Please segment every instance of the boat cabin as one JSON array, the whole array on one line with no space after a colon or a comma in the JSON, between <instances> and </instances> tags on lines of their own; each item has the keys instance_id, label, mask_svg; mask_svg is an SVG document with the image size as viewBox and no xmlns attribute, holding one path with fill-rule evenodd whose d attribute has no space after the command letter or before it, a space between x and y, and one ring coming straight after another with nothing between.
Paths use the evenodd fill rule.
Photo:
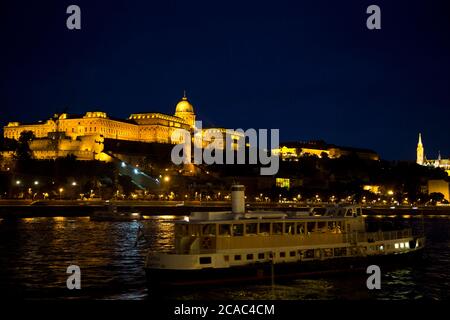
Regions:
<instances>
[{"instance_id":1,"label":"boat cabin","mask_svg":"<svg viewBox=\"0 0 450 320\"><path fill-rule=\"evenodd\" d=\"M195 253L206 253L232 249L290 246L307 245L311 243L321 243L326 244L343 242L347 234L365 231L365 225L360 208L353 207L334 207L326 211L327 215L321 216L299 216L278 212L266 212L234 214L227 212L201 212L193 213L187 220L179 221L175 224L175 251L180 254Z\"/></svg>"}]
</instances>

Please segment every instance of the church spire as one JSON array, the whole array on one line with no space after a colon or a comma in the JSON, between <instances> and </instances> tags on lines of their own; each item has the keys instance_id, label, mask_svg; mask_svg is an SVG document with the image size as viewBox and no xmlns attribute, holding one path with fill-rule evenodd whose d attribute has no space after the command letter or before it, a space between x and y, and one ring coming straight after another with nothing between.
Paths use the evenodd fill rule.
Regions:
<instances>
[{"instance_id":1,"label":"church spire","mask_svg":"<svg viewBox=\"0 0 450 320\"><path fill-rule=\"evenodd\" d=\"M424 153L424 149L422 141L421 133L419 133L419 138L417 146L417 161L416 159L417 164L422 165L424 164L424 158L425 160Z\"/></svg>"}]
</instances>

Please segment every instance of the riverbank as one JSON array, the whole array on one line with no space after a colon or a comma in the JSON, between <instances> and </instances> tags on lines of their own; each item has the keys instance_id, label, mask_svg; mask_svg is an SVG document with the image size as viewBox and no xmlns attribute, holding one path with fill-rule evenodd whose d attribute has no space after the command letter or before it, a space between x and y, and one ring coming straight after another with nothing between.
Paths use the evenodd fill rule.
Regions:
<instances>
[{"instance_id":1,"label":"riverbank","mask_svg":"<svg viewBox=\"0 0 450 320\"><path fill-rule=\"evenodd\" d=\"M78 217L89 216L95 211L103 208L108 204L101 200L91 201L69 200L63 200L41 201L33 202L29 200L0 200L0 218L51 217L59 216L70 217ZM194 211L224 211L231 210L231 203L227 201L155 201L110 201L117 207L119 211L135 211L140 212L145 215L187 215ZM403 206L399 207L381 206L375 207L363 207L363 214L370 216L404 216L409 217L420 216L435 216L450 217L450 207L446 206L429 206L417 207ZM268 203L254 202L247 204L247 210L267 210L298 211L305 210L308 204Z\"/></svg>"}]
</instances>

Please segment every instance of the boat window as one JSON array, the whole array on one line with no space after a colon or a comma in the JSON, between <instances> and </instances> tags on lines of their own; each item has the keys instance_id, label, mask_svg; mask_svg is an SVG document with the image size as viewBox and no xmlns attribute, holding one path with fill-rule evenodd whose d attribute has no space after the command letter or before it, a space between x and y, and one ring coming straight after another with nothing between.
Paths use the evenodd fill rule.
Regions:
<instances>
[{"instance_id":1,"label":"boat window","mask_svg":"<svg viewBox=\"0 0 450 320\"><path fill-rule=\"evenodd\" d=\"M233 224L233 236L243 236L244 231L243 224Z\"/></svg>"},{"instance_id":2,"label":"boat window","mask_svg":"<svg viewBox=\"0 0 450 320\"><path fill-rule=\"evenodd\" d=\"M219 235L222 236L230 236L231 234L231 225L229 224L220 224L219 227Z\"/></svg>"},{"instance_id":3,"label":"boat window","mask_svg":"<svg viewBox=\"0 0 450 320\"><path fill-rule=\"evenodd\" d=\"M270 223L260 223L259 226L259 234L265 235L269 235L270 233Z\"/></svg>"},{"instance_id":4,"label":"boat window","mask_svg":"<svg viewBox=\"0 0 450 320\"><path fill-rule=\"evenodd\" d=\"M345 247L343 248L334 248L334 256L338 257L339 256L346 256L346 249Z\"/></svg>"},{"instance_id":5,"label":"boat window","mask_svg":"<svg viewBox=\"0 0 450 320\"><path fill-rule=\"evenodd\" d=\"M285 252L280 252L280 254L279 254L281 258L283 258L287 255L286 254Z\"/></svg>"},{"instance_id":6,"label":"boat window","mask_svg":"<svg viewBox=\"0 0 450 320\"><path fill-rule=\"evenodd\" d=\"M247 223L246 226L246 235L256 235L257 233L257 223Z\"/></svg>"},{"instance_id":7,"label":"boat window","mask_svg":"<svg viewBox=\"0 0 450 320\"><path fill-rule=\"evenodd\" d=\"M254 256L253 254L247 254L246 259L249 260L253 260Z\"/></svg>"},{"instance_id":8,"label":"boat window","mask_svg":"<svg viewBox=\"0 0 450 320\"><path fill-rule=\"evenodd\" d=\"M191 236L199 236L200 234L200 226L195 224L191 225L189 225L189 232Z\"/></svg>"},{"instance_id":9,"label":"boat window","mask_svg":"<svg viewBox=\"0 0 450 320\"><path fill-rule=\"evenodd\" d=\"M352 211L351 209L347 209L345 216L348 217L349 217L353 216Z\"/></svg>"},{"instance_id":10,"label":"boat window","mask_svg":"<svg viewBox=\"0 0 450 320\"><path fill-rule=\"evenodd\" d=\"M295 251L290 251L290 257L295 257L296 253Z\"/></svg>"},{"instance_id":11,"label":"boat window","mask_svg":"<svg viewBox=\"0 0 450 320\"><path fill-rule=\"evenodd\" d=\"M316 222L307 222L307 233L310 233L315 231L315 228Z\"/></svg>"},{"instance_id":12,"label":"boat window","mask_svg":"<svg viewBox=\"0 0 450 320\"><path fill-rule=\"evenodd\" d=\"M188 230L188 225L184 224L180 224L182 225L177 225L177 230L176 234L180 236L187 236L189 235Z\"/></svg>"},{"instance_id":13,"label":"boat window","mask_svg":"<svg viewBox=\"0 0 450 320\"><path fill-rule=\"evenodd\" d=\"M321 258L322 252L321 254L321 249L317 249L313 250L315 251L315 257L317 258Z\"/></svg>"},{"instance_id":14,"label":"boat window","mask_svg":"<svg viewBox=\"0 0 450 320\"><path fill-rule=\"evenodd\" d=\"M308 249L310 250L304 250L303 255L304 258L309 259L314 258L314 250L312 249Z\"/></svg>"},{"instance_id":15,"label":"boat window","mask_svg":"<svg viewBox=\"0 0 450 320\"><path fill-rule=\"evenodd\" d=\"M317 228L319 232L326 232L327 230L327 222L325 221L319 221L317 224Z\"/></svg>"},{"instance_id":16,"label":"boat window","mask_svg":"<svg viewBox=\"0 0 450 320\"><path fill-rule=\"evenodd\" d=\"M234 258L235 261L240 261L241 259L241 255L235 255Z\"/></svg>"},{"instance_id":17,"label":"boat window","mask_svg":"<svg viewBox=\"0 0 450 320\"><path fill-rule=\"evenodd\" d=\"M205 224L207 225L203 225L202 231L202 235L209 236L215 236L216 234L216 225L214 224Z\"/></svg>"},{"instance_id":18,"label":"boat window","mask_svg":"<svg viewBox=\"0 0 450 320\"><path fill-rule=\"evenodd\" d=\"M357 216L361 216L362 214L362 209L361 208L357 208Z\"/></svg>"},{"instance_id":19,"label":"boat window","mask_svg":"<svg viewBox=\"0 0 450 320\"><path fill-rule=\"evenodd\" d=\"M331 227L331 232L334 233L341 233L343 232L342 223L341 221L334 221Z\"/></svg>"},{"instance_id":20,"label":"boat window","mask_svg":"<svg viewBox=\"0 0 450 320\"><path fill-rule=\"evenodd\" d=\"M200 257L199 260L200 264L211 264L212 260L211 257Z\"/></svg>"},{"instance_id":21,"label":"boat window","mask_svg":"<svg viewBox=\"0 0 450 320\"><path fill-rule=\"evenodd\" d=\"M285 233L288 234L294 235L295 233L295 223L285 223Z\"/></svg>"},{"instance_id":22,"label":"boat window","mask_svg":"<svg viewBox=\"0 0 450 320\"><path fill-rule=\"evenodd\" d=\"M278 235L283 233L283 223L272 223L272 234L274 234Z\"/></svg>"},{"instance_id":23,"label":"boat window","mask_svg":"<svg viewBox=\"0 0 450 320\"><path fill-rule=\"evenodd\" d=\"M324 257L332 257L333 255L333 249L329 248L325 249L323 249L323 253Z\"/></svg>"},{"instance_id":24,"label":"boat window","mask_svg":"<svg viewBox=\"0 0 450 320\"><path fill-rule=\"evenodd\" d=\"M301 235L304 234L305 230L305 224L303 223L296 223L296 233L297 235Z\"/></svg>"},{"instance_id":25,"label":"boat window","mask_svg":"<svg viewBox=\"0 0 450 320\"><path fill-rule=\"evenodd\" d=\"M227 262L229 261L229 255L224 255L224 261Z\"/></svg>"},{"instance_id":26,"label":"boat window","mask_svg":"<svg viewBox=\"0 0 450 320\"><path fill-rule=\"evenodd\" d=\"M258 255L258 259L264 259L265 258L265 254L263 253L259 253Z\"/></svg>"},{"instance_id":27,"label":"boat window","mask_svg":"<svg viewBox=\"0 0 450 320\"><path fill-rule=\"evenodd\" d=\"M328 231L334 233L336 232L334 232L336 228L336 222L334 221L329 221L328 224Z\"/></svg>"}]
</instances>

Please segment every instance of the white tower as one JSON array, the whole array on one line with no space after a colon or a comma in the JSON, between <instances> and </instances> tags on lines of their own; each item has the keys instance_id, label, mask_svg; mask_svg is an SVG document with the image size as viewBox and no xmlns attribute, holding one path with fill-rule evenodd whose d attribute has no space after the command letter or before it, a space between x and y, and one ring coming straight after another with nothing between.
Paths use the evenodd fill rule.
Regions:
<instances>
[{"instance_id":1,"label":"white tower","mask_svg":"<svg viewBox=\"0 0 450 320\"><path fill-rule=\"evenodd\" d=\"M419 133L419 138L417 148L417 164L422 165L424 164L424 148L422 142L421 133Z\"/></svg>"},{"instance_id":2,"label":"white tower","mask_svg":"<svg viewBox=\"0 0 450 320\"><path fill-rule=\"evenodd\" d=\"M232 213L236 214L239 213L245 213L245 187L242 185L235 184L231 186L231 191L232 209Z\"/></svg>"}]
</instances>

